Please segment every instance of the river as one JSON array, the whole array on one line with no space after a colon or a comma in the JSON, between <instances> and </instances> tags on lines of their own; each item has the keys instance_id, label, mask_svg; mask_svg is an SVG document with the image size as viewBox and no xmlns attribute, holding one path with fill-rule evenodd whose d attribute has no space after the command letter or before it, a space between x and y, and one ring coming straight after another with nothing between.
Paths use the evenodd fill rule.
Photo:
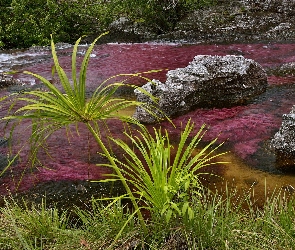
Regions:
<instances>
[{"instance_id":1,"label":"river","mask_svg":"<svg viewBox=\"0 0 295 250\"><path fill-rule=\"evenodd\" d=\"M279 74L281 67L295 61L295 44L280 44L274 43L207 45L195 44L159 43L123 44L112 43L108 44L97 45L92 52L88 70L88 86L89 94L101 82L114 75L128 73L146 72L150 70L161 69L159 73L145 74L150 79L158 79L164 82L167 70L187 66L194 56L202 54L211 55L242 55L247 58L253 59L262 65L268 74L268 86L267 91L243 106L229 108L197 109L174 119L175 129L168 121L157 125L169 131L176 144L181 126L190 118L196 124L196 131L204 122L209 127L204 140L209 141L219 136L218 142L225 142L221 149L230 152L222 159L231 163L218 166L213 166L205 170L216 174L210 178L206 177L203 181L205 185L221 187L227 182L233 187L243 190L250 190L254 188L258 198L265 197L266 192L270 193L275 189L282 189L292 194L295 189L295 171L283 171L277 168L276 157L269 147L269 142L282 123L282 115L289 112L294 103L295 89L295 78L291 73ZM48 144L51 158L43 152L39 153L45 166L34 169L29 169L25 162L28 151L27 146L20 154L20 160L0 180L0 194L5 195L11 192L22 192L42 183L51 183L63 181L80 181L101 179L103 174L109 171L96 165L104 161L98 154L95 143L82 127L81 133L72 135L69 143L63 130L51 137ZM39 74L58 84L56 77L52 77L52 61L49 48L37 47L25 50L0 51L0 72L15 70L19 71L26 70ZM71 54L72 46L65 44L59 44L57 50L61 65L70 76L71 67ZM28 123L24 123L16 129L13 139L13 155L21 146L25 144L29 134ZM39 82L28 75L14 74L14 78L20 79L23 85L33 87L38 86ZM121 136L123 129L121 122L109 121L110 130L114 136ZM23 86L10 86L0 89L0 96L18 92L22 90ZM10 149L4 142L0 148L1 159L5 159ZM82 61L87 46L82 44L79 48L78 57L78 63ZM0 138L8 137L9 132L1 122ZM145 80L136 78L128 81L140 85L144 84ZM7 113L7 106L1 106L0 111L0 116L4 117ZM132 93L128 93L127 98L133 98Z\"/></svg>"}]
</instances>

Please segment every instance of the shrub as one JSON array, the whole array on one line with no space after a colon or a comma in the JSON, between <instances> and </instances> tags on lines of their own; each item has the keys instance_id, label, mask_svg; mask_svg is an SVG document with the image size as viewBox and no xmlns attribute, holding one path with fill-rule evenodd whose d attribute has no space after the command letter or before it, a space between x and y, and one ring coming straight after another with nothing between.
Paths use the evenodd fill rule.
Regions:
<instances>
[{"instance_id":1,"label":"shrub","mask_svg":"<svg viewBox=\"0 0 295 250\"><path fill-rule=\"evenodd\" d=\"M38 0L34 1L28 0L12 0L10 4L8 3L2 8L4 16L0 19L1 28L3 32L0 38L6 47L29 47L33 45L50 45L50 35L53 34L57 42L67 42L71 43L77 40L81 35L85 35L99 33L106 27L111 20L111 16L107 8L107 5L101 4L94 0L68 1L44 0Z\"/></svg>"},{"instance_id":2,"label":"shrub","mask_svg":"<svg viewBox=\"0 0 295 250\"><path fill-rule=\"evenodd\" d=\"M71 0L6 0L0 4L1 17L0 18L0 45L8 48L15 47L21 48L36 45L50 45L50 35L53 34L56 42L67 42L72 43L78 39L81 35L94 35L99 34L107 30L111 22L117 19L121 16L126 16L134 22L142 22L158 34L173 30L177 22L188 13L202 7L214 4L217 0L148 0L113 0L109 1L97 0L81 0L77 1Z\"/></svg>"}]
</instances>

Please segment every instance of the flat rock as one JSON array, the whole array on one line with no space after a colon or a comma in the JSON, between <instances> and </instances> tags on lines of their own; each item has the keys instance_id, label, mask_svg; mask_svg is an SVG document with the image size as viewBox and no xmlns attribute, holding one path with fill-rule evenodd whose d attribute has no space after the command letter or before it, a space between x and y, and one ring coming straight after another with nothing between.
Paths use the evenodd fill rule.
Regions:
<instances>
[{"instance_id":1,"label":"flat rock","mask_svg":"<svg viewBox=\"0 0 295 250\"><path fill-rule=\"evenodd\" d=\"M207 107L229 107L242 104L265 91L267 87L267 76L264 70L258 63L251 59L247 59L242 56L229 55L223 56L197 55L194 59L187 67L168 71L167 75L167 79L165 83L155 80L149 82L142 87L143 89L158 99L158 104L154 103L149 96L135 89L137 100L147 104L137 108L134 117L144 123L152 123L166 116L173 117L186 113L194 108ZM158 118L152 115L147 109L151 110L157 114Z\"/></svg>"}]
</instances>

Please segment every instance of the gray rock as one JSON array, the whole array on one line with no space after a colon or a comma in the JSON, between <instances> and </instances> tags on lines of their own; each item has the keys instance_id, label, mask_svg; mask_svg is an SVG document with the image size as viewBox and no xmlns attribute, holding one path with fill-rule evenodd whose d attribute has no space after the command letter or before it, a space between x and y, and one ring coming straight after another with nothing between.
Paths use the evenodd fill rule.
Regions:
<instances>
[{"instance_id":1,"label":"gray rock","mask_svg":"<svg viewBox=\"0 0 295 250\"><path fill-rule=\"evenodd\" d=\"M3 88L11 85L15 85L20 83L20 81L16 79L15 79L11 76L0 73L0 88Z\"/></svg>"},{"instance_id":2,"label":"gray rock","mask_svg":"<svg viewBox=\"0 0 295 250\"><path fill-rule=\"evenodd\" d=\"M134 22L129 19L126 17L120 17L120 18L116 20L109 25L110 36L118 42L140 42L150 38L154 36L153 35L150 31L148 27L145 26L143 22Z\"/></svg>"},{"instance_id":3,"label":"gray rock","mask_svg":"<svg viewBox=\"0 0 295 250\"><path fill-rule=\"evenodd\" d=\"M279 130L274 136L274 137L271 141L271 147L274 148L277 154L278 161L278 165L288 165L292 164L295 165L295 111L295 104L292 108L291 112L288 114L284 114L282 118L283 118L282 124Z\"/></svg>"},{"instance_id":4,"label":"gray rock","mask_svg":"<svg viewBox=\"0 0 295 250\"><path fill-rule=\"evenodd\" d=\"M243 43L247 42L276 41L274 42L294 41L295 33L295 0L238 0L234 1L224 0L219 0L217 5L206 8L202 8L192 13L190 13L184 18L178 22L173 32L162 35L162 39L173 40L184 40L189 42L206 43L210 42L213 43L230 43L239 42Z\"/></svg>"},{"instance_id":5,"label":"gray rock","mask_svg":"<svg viewBox=\"0 0 295 250\"><path fill-rule=\"evenodd\" d=\"M158 118L163 118L164 114L169 117L173 117L187 112L197 107L226 107L241 104L253 97L262 93L267 89L267 76L261 65L250 59L246 59L242 56L226 55L228 56L220 56L198 55L194 59L187 67L174 70L168 71L167 75L167 79L165 83L155 80L144 85L143 89L158 99L157 106L151 99L151 98L138 90L134 91L139 101L147 104L137 108L134 117L144 123L152 123L158 120L145 109L148 107L160 117Z\"/></svg>"}]
</instances>

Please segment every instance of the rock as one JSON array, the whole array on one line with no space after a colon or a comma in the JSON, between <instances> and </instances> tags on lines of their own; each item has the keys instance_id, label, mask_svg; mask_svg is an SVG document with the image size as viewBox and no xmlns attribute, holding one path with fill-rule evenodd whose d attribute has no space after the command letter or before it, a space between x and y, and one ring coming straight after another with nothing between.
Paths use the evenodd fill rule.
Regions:
<instances>
[{"instance_id":1,"label":"rock","mask_svg":"<svg viewBox=\"0 0 295 250\"><path fill-rule=\"evenodd\" d=\"M110 40L114 40L118 42L141 42L146 40L154 36L150 31L144 24L145 23L137 22L133 22L129 19L125 17L121 17L117 20L116 20L109 25L110 34L107 36L111 36Z\"/></svg>"},{"instance_id":2,"label":"rock","mask_svg":"<svg viewBox=\"0 0 295 250\"><path fill-rule=\"evenodd\" d=\"M162 35L162 39L171 40L182 40L190 42L205 43L211 42L212 43L234 43L239 42L243 43L247 42L276 41L294 41L295 29L295 1L285 0L239 0L235 1L219 0L217 5L206 8L202 8L192 13L190 13L184 18L178 22L173 32Z\"/></svg>"},{"instance_id":3,"label":"rock","mask_svg":"<svg viewBox=\"0 0 295 250\"><path fill-rule=\"evenodd\" d=\"M271 147L275 150L277 158L276 161L278 169L279 168L287 171L286 167L294 166L295 164L295 104L292 108L291 112L288 114L284 114L282 118L283 118L282 124L279 130L274 136L274 137L271 141Z\"/></svg>"},{"instance_id":4,"label":"rock","mask_svg":"<svg viewBox=\"0 0 295 250\"><path fill-rule=\"evenodd\" d=\"M264 92L267 86L267 76L261 65L250 59L246 59L242 56L226 55L228 56L220 56L198 55L194 59L187 67L168 71L167 75L167 79L165 83L155 80L144 85L143 89L158 99L158 104L155 106L150 97L139 90L134 90L138 101L146 103L145 107L138 107L134 115L135 118L144 123L152 123L156 121L156 117L152 115L144 108L149 107L161 118L165 116L172 117L183 114L197 107L228 107L244 103L251 98ZM153 107L156 107L164 113L158 111Z\"/></svg>"},{"instance_id":5,"label":"rock","mask_svg":"<svg viewBox=\"0 0 295 250\"><path fill-rule=\"evenodd\" d=\"M20 83L20 81L16 79L15 79L11 76L10 76L0 73L0 88L3 88L11 85L15 85Z\"/></svg>"}]
</instances>

